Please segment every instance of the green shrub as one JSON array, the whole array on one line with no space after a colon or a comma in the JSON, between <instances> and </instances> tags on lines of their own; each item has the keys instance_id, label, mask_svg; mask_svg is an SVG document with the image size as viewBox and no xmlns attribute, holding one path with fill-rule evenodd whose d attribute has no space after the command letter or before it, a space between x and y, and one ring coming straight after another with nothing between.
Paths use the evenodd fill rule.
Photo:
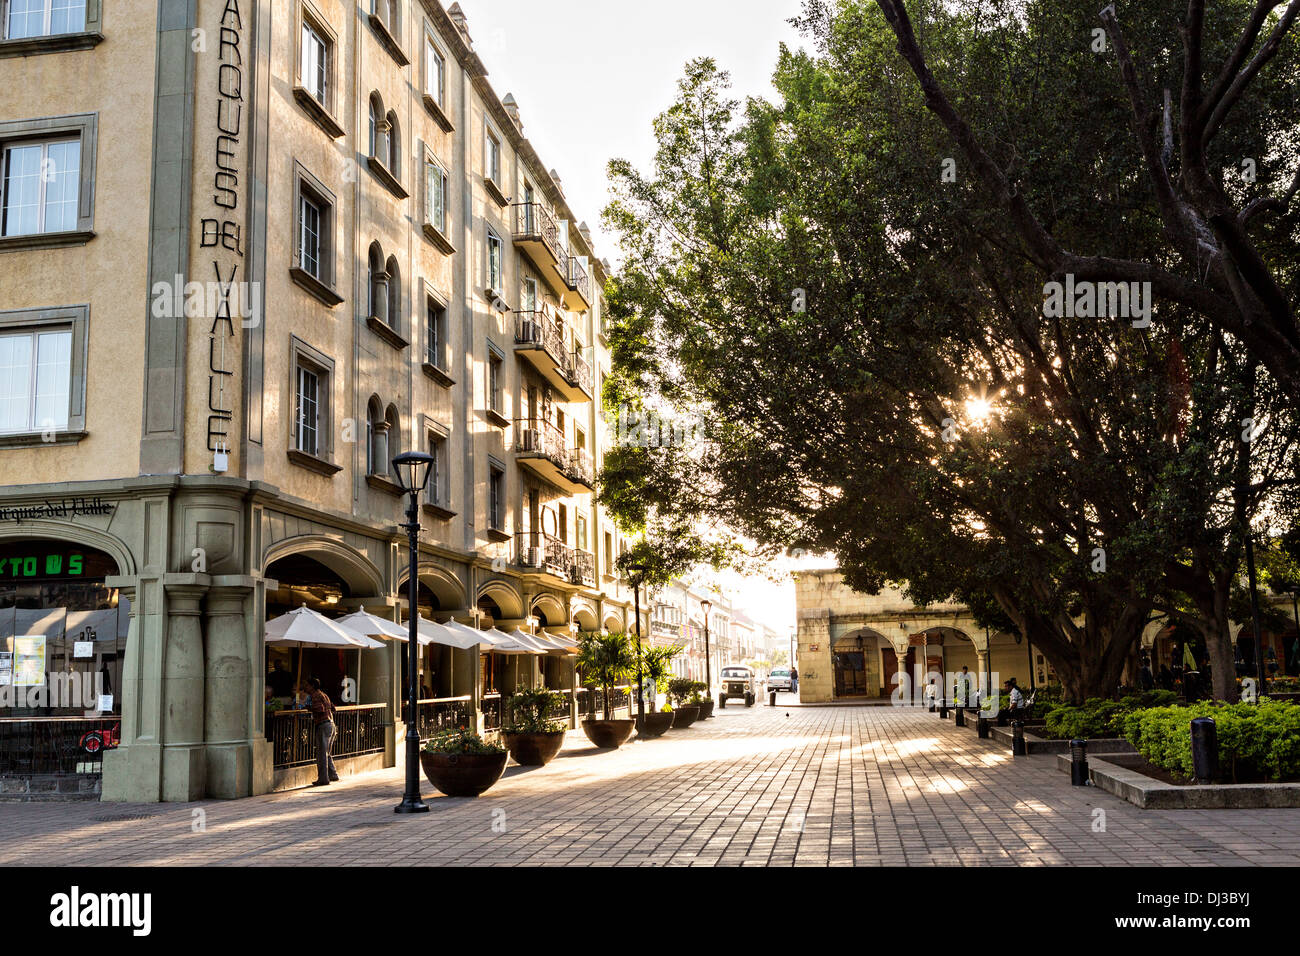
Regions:
<instances>
[{"instance_id":1,"label":"green shrub","mask_svg":"<svg viewBox=\"0 0 1300 956\"><path fill-rule=\"evenodd\" d=\"M566 728L562 725L556 726L559 718L567 718L568 701L566 697L544 688L536 688L518 693L508 699L509 718L504 729L506 733L525 734L539 734L564 733Z\"/></svg>"},{"instance_id":2,"label":"green shrub","mask_svg":"<svg viewBox=\"0 0 1300 956\"><path fill-rule=\"evenodd\" d=\"M504 748L494 743L485 741L477 734L465 728L441 732L430 738L423 749L432 753L454 754L501 754L506 752Z\"/></svg>"},{"instance_id":3,"label":"green shrub","mask_svg":"<svg viewBox=\"0 0 1300 956\"><path fill-rule=\"evenodd\" d=\"M1293 704L1266 700L1257 703L1220 704L1203 702L1179 706L1155 707L1130 713L1123 722L1123 734L1150 763L1187 779L1193 776L1189 723L1195 717L1212 717L1216 723L1221 778L1232 782L1262 780L1278 781L1300 779L1300 708Z\"/></svg>"}]
</instances>

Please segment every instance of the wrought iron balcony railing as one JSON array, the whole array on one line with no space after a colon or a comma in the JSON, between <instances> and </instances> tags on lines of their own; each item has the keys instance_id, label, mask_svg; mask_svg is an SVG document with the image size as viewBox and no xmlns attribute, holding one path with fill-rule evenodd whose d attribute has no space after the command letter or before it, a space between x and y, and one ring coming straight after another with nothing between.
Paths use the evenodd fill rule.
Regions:
<instances>
[{"instance_id":1,"label":"wrought iron balcony railing","mask_svg":"<svg viewBox=\"0 0 1300 956\"><path fill-rule=\"evenodd\" d=\"M534 202L513 204L515 219L513 237L517 242L540 241L557 263L563 263L568 251L561 248L558 226L554 218L542 204Z\"/></svg>"}]
</instances>

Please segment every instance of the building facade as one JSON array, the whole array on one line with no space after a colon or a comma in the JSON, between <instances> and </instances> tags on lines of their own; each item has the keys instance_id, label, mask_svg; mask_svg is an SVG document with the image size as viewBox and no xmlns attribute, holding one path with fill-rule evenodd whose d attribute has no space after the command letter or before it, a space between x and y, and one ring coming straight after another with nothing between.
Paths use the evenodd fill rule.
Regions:
<instances>
[{"instance_id":1,"label":"building facade","mask_svg":"<svg viewBox=\"0 0 1300 956\"><path fill-rule=\"evenodd\" d=\"M801 702L824 702L842 699L890 699L900 690L899 671L908 675L912 700L934 673L948 678L966 667L980 688L991 675L994 688L1013 677L1024 690L1057 682L1053 667L1042 652L1012 633L988 632L977 625L966 606L948 603L916 608L898 589L886 588L874 596L849 589L838 570L801 571L796 577L797 633L796 659ZM1294 613L1297 625L1262 634L1270 676L1284 677L1300 674L1300 615L1289 596L1268 595L1271 604ZM1141 638L1142 651L1157 673L1162 667L1181 668L1185 652L1198 664L1205 657L1164 618L1151 620ZM1240 671L1254 674L1253 638L1235 624Z\"/></svg>"},{"instance_id":2,"label":"building facade","mask_svg":"<svg viewBox=\"0 0 1300 956\"><path fill-rule=\"evenodd\" d=\"M606 433L597 398L608 366L601 292L607 272L561 185L527 140L518 102L493 90L461 9L428 0L375 0L366 10L329 0L133 2L35 0L6 6L0 49L0 487L0 636L27 677L71 668L108 679L97 714L120 717L120 745L103 755L103 798L150 801L242 796L268 791L278 778L265 724L265 620L304 604L331 613L353 608L404 620L407 556L402 492L389 463L400 450L433 455L418 560L420 612L435 619L566 631L631 628L631 593L614 571L625 538L593 500ZM365 655L357 702L371 707L389 766L401 736L402 645ZM495 681L492 660L430 660L430 694L470 693L473 712ZM318 653L308 664L347 677L349 667ZM65 713L47 706L11 709L17 717Z\"/></svg>"}]
</instances>

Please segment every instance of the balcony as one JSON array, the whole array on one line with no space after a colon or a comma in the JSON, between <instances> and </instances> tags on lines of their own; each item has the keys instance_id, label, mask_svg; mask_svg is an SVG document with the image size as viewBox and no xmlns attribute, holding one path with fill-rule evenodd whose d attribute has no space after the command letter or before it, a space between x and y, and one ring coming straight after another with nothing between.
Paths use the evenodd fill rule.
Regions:
<instances>
[{"instance_id":1,"label":"balcony","mask_svg":"<svg viewBox=\"0 0 1300 956\"><path fill-rule=\"evenodd\" d=\"M567 250L562 248L558 226L552 215L540 203L517 203L512 206L514 217L513 242L527 257L546 281L556 295L562 298L570 291L564 280L563 270L568 257Z\"/></svg>"},{"instance_id":2,"label":"balcony","mask_svg":"<svg viewBox=\"0 0 1300 956\"><path fill-rule=\"evenodd\" d=\"M594 555L590 552L578 549L572 550L571 583L595 588L596 583L595 560Z\"/></svg>"},{"instance_id":3,"label":"balcony","mask_svg":"<svg viewBox=\"0 0 1300 956\"><path fill-rule=\"evenodd\" d=\"M561 327L554 318L540 311L516 311L516 353L530 364L538 373L559 395L561 400L567 402L589 402L592 398L592 377L589 363L566 348Z\"/></svg>"},{"instance_id":4,"label":"balcony","mask_svg":"<svg viewBox=\"0 0 1300 956\"><path fill-rule=\"evenodd\" d=\"M520 567L526 570L549 574L567 581L570 579L573 562L571 549L557 537L539 531L521 532L516 535L517 547L517 560Z\"/></svg>"},{"instance_id":5,"label":"balcony","mask_svg":"<svg viewBox=\"0 0 1300 956\"><path fill-rule=\"evenodd\" d=\"M551 422L522 418L516 422L517 441L515 451L519 464L568 494L586 494L594 489L594 477L590 455L585 448L568 448L562 433Z\"/></svg>"},{"instance_id":6,"label":"balcony","mask_svg":"<svg viewBox=\"0 0 1300 956\"><path fill-rule=\"evenodd\" d=\"M562 303L567 310L579 312L589 310L591 306L590 277L577 256L567 256L567 264L556 265L564 280L565 288L560 294Z\"/></svg>"}]
</instances>

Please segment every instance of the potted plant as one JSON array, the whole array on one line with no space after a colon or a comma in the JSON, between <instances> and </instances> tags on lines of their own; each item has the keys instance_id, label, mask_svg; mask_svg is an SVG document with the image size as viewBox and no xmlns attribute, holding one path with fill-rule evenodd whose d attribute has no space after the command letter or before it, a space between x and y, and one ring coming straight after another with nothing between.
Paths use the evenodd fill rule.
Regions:
<instances>
[{"instance_id":1,"label":"potted plant","mask_svg":"<svg viewBox=\"0 0 1300 956\"><path fill-rule=\"evenodd\" d=\"M695 689L697 682L693 681L688 678L674 678L668 682L668 693L674 704L674 728L682 728L690 726L699 716L699 708L697 704L689 702L693 694L698 700L698 693Z\"/></svg>"},{"instance_id":2,"label":"potted plant","mask_svg":"<svg viewBox=\"0 0 1300 956\"><path fill-rule=\"evenodd\" d=\"M582 729L592 743L601 748L617 748L629 738L636 726L633 719L613 719L610 704L611 688L635 676L636 660L634 648L626 633L616 632L603 634L591 631L582 637L576 662L583 675L585 683L602 687L604 694L603 718L583 719Z\"/></svg>"},{"instance_id":3,"label":"potted plant","mask_svg":"<svg viewBox=\"0 0 1300 956\"><path fill-rule=\"evenodd\" d=\"M659 737L674 725L674 715L671 711L659 712L657 708L657 695L667 689L669 683L671 661L683 649L678 645L672 646L643 646L640 659L640 671L643 677L653 682L656 693L654 699L648 700L649 712L644 715L644 721L638 729L638 736L645 738Z\"/></svg>"},{"instance_id":4,"label":"potted plant","mask_svg":"<svg viewBox=\"0 0 1300 956\"><path fill-rule=\"evenodd\" d=\"M509 698L509 717L503 730L505 745L511 757L518 763L525 766L544 766L560 751L568 727L556 725L555 714L567 709L567 699L562 695L543 688L524 690Z\"/></svg>"},{"instance_id":5,"label":"potted plant","mask_svg":"<svg viewBox=\"0 0 1300 956\"><path fill-rule=\"evenodd\" d=\"M498 745L485 741L477 734L464 727L434 735L421 752L421 763L426 777L435 788L450 797L476 797L496 783L504 771L508 757L506 750Z\"/></svg>"},{"instance_id":6,"label":"potted plant","mask_svg":"<svg viewBox=\"0 0 1300 956\"><path fill-rule=\"evenodd\" d=\"M692 703L699 705L699 720L707 719L713 715L714 701L708 694L708 687L706 683L696 681L693 686Z\"/></svg>"}]
</instances>

